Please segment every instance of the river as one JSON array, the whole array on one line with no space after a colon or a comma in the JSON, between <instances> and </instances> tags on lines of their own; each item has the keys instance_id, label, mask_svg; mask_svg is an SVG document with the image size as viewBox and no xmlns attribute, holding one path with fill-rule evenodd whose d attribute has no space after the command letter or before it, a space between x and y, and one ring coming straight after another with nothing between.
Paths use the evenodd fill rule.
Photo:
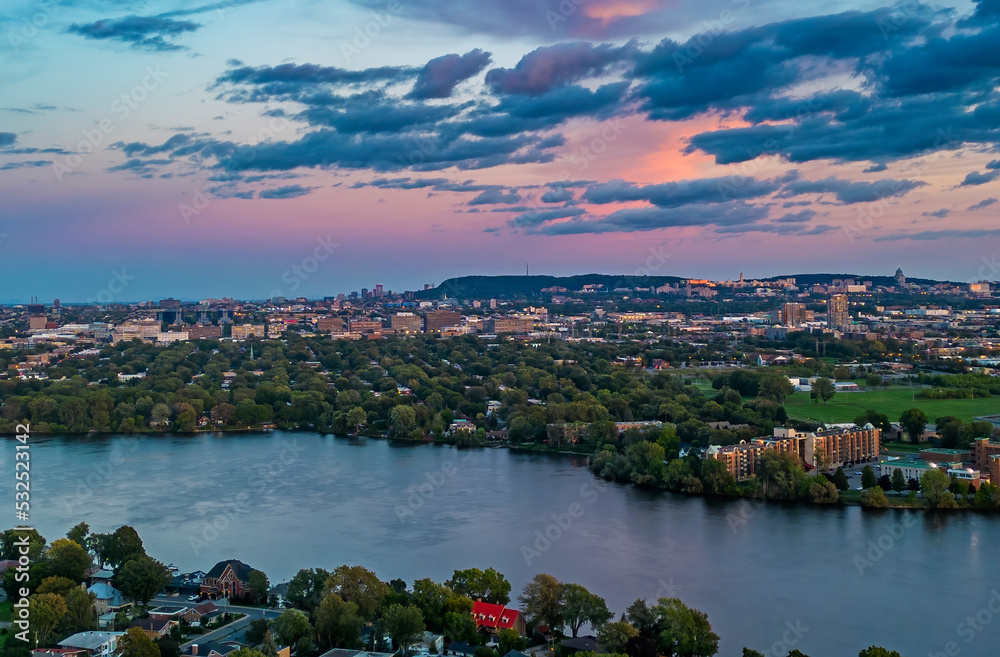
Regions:
<instances>
[{"instance_id":1,"label":"river","mask_svg":"<svg viewBox=\"0 0 1000 657\"><path fill-rule=\"evenodd\" d=\"M1000 586L996 574L1000 540L1000 517L961 512L947 515L903 511L865 512L856 507L830 508L694 498L602 482L594 477L580 457L515 453L505 449L461 450L440 446L395 444L379 440L351 440L313 433L278 433L175 436L31 437L32 523L51 542L81 520L102 533L125 523L136 527L150 555L185 570L208 569L218 560L236 557L265 572L273 583L286 580L301 568L362 564L384 578L446 580L455 568L495 566L512 582L512 599L536 572L550 572L562 581L579 583L604 597L617 616L633 599L672 595L705 612L720 638L720 656L738 656L743 645L783 656L794 647L813 657L853 657L861 648L878 643L910 657L932 654L996 656L1000 627ZM3 472L14 473L12 439L1 454ZM2 477L4 495L13 502L12 476Z\"/></svg>"}]
</instances>

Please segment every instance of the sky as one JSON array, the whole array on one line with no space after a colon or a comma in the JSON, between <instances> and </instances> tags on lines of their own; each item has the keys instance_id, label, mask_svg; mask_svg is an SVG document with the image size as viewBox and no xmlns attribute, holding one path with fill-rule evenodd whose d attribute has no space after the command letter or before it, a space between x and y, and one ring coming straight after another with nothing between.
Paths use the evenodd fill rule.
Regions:
<instances>
[{"instance_id":1,"label":"sky","mask_svg":"<svg viewBox=\"0 0 1000 657\"><path fill-rule=\"evenodd\" d=\"M892 275L898 265L909 276L965 281L998 279L1000 243L1000 0L955 3L755 0L164 0L4 0L0 13L0 300L129 301L163 298L326 296L381 284L390 290L418 289L458 275L605 273L730 278L818 272Z\"/></svg>"}]
</instances>

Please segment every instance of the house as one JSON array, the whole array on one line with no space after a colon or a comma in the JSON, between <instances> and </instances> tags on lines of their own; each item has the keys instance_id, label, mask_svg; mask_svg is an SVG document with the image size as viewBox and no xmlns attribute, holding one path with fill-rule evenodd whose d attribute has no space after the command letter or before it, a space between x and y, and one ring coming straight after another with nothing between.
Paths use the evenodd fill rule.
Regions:
<instances>
[{"instance_id":1,"label":"house","mask_svg":"<svg viewBox=\"0 0 1000 657\"><path fill-rule=\"evenodd\" d=\"M209 641L201 644L192 644L184 654L196 657L225 657L244 646L234 641L217 642Z\"/></svg>"},{"instance_id":2,"label":"house","mask_svg":"<svg viewBox=\"0 0 1000 657\"><path fill-rule=\"evenodd\" d=\"M457 641L450 643L445 653L447 655L461 655L470 657L474 655L477 646L473 646L463 641Z\"/></svg>"},{"instance_id":3,"label":"house","mask_svg":"<svg viewBox=\"0 0 1000 657\"><path fill-rule=\"evenodd\" d=\"M87 588L88 592L96 594L95 605L97 614L100 615L112 612L116 613L129 607L130 603L126 602L123 594L118 590L109 584L105 583L97 583Z\"/></svg>"},{"instance_id":4,"label":"house","mask_svg":"<svg viewBox=\"0 0 1000 657\"><path fill-rule=\"evenodd\" d=\"M49 648L45 649L35 649L31 651L32 657L86 657L87 651L85 650L74 648Z\"/></svg>"},{"instance_id":5,"label":"house","mask_svg":"<svg viewBox=\"0 0 1000 657\"><path fill-rule=\"evenodd\" d=\"M150 610L148 614L150 619L171 619L176 620L183 617L186 613L190 611L190 608L185 606L161 606Z\"/></svg>"},{"instance_id":6,"label":"house","mask_svg":"<svg viewBox=\"0 0 1000 657\"><path fill-rule=\"evenodd\" d=\"M113 627L117 613L115 612L108 612L98 616L98 629L108 629Z\"/></svg>"},{"instance_id":7,"label":"house","mask_svg":"<svg viewBox=\"0 0 1000 657\"><path fill-rule=\"evenodd\" d=\"M268 599L271 604L274 604L281 608L285 607L287 603L286 595L288 587L288 582L282 582L270 588L268 592Z\"/></svg>"},{"instance_id":8,"label":"house","mask_svg":"<svg viewBox=\"0 0 1000 657\"><path fill-rule=\"evenodd\" d=\"M157 619L149 618L147 619L137 619L133 620L129 627L137 627L150 639L154 640L169 636L171 629L178 624L176 620L161 618Z\"/></svg>"},{"instance_id":9,"label":"house","mask_svg":"<svg viewBox=\"0 0 1000 657\"><path fill-rule=\"evenodd\" d=\"M110 585L114 573L110 570L102 569L97 569L89 575L90 584L92 585L101 583Z\"/></svg>"},{"instance_id":10,"label":"house","mask_svg":"<svg viewBox=\"0 0 1000 657\"><path fill-rule=\"evenodd\" d=\"M210 622L222 614L222 612L214 603L206 602L188 610L183 617L190 624L194 626L201 626Z\"/></svg>"},{"instance_id":11,"label":"house","mask_svg":"<svg viewBox=\"0 0 1000 657\"><path fill-rule=\"evenodd\" d=\"M586 635L573 638L569 638L561 642L560 646L570 653L582 652L603 653L607 652L598 644L596 637L592 635Z\"/></svg>"},{"instance_id":12,"label":"house","mask_svg":"<svg viewBox=\"0 0 1000 657\"><path fill-rule=\"evenodd\" d=\"M249 576L253 569L248 565L235 559L218 562L205 576L200 587L200 591L211 599L228 598L246 598L250 596L249 583Z\"/></svg>"},{"instance_id":13,"label":"house","mask_svg":"<svg viewBox=\"0 0 1000 657\"><path fill-rule=\"evenodd\" d=\"M124 632L85 631L77 633L65 639L58 644L60 648L70 648L86 652L89 657L111 657L116 651L120 637L124 635Z\"/></svg>"},{"instance_id":14,"label":"house","mask_svg":"<svg viewBox=\"0 0 1000 657\"><path fill-rule=\"evenodd\" d=\"M487 632L491 636L497 635L501 629L515 629L521 637L525 635L525 622L523 614L515 609L509 609L502 605L478 601L474 601L472 613L478 631Z\"/></svg>"}]
</instances>

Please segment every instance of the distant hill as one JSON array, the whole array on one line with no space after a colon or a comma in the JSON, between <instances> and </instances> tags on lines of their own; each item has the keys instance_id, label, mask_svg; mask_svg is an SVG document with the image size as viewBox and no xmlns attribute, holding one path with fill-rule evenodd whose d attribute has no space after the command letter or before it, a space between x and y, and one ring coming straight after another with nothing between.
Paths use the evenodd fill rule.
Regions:
<instances>
[{"instance_id":1,"label":"distant hill","mask_svg":"<svg viewBox=\"0 0 1000 657\"><path fill-rule=\"evenodd\" d=\"M421 300L431 300L447 298L521 298L540 297L542 289L557 287L565 288L570 291L576 291L587 285L603 285L605 290L612 290L619 287L658 287L668 284L676 284L687 279L675 276L650 276L591 274L563 277L539 275L521 276L510 275L498 276L464 276L447 279L435 288L417 291L414 296Z\"/></svg>"},{"instance_id":2,"label":"distant hill","mask_svg":"<svg viewBox=\"0 0 1000 657\"><path fill-rule=\"evenodd\" d=\"M669 283L675 285L691 277L662 276L612 275L597 273L564 277L540 275L465 276L449 278L436 287L415 292L416 300L439 300L445 298L505 299L543 297L541 290L556 287L565 288L570 292L578 291L586 285L602 285L605 292L618 288L659 287ZM806 287L819 284L829 284L835 279L853 278L857 281L871 281L874 285L889 286L895 285L894 276L876 276L857 274L836 274L818 273L814 274L793 274L756 279L763 281L771 281L788 278L795 278L798 285ZM939 283L933 279L907 278L908 282L924 285Z\"/></svg>"}]
</instances>

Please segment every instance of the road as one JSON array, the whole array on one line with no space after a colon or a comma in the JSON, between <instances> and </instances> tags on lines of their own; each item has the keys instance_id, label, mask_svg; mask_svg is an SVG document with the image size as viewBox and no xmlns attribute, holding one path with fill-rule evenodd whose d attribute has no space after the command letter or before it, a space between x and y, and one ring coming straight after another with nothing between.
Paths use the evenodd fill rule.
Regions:
<instances>
[{"instance_id":1,"label":"road","mask_svg":"<svg viewBox=\"0 0 1000 657\"><path fill-rule=\"evenodd\" d=\"M273 620L279 616L282 610L269 609L265 610L260 608L235 605L229 605L226 600L211 601L221 610L227 613L238 613L246 615L238 620L225 626L201 635L195 635L193 639L181 644L182 650L193 644L202 644L213 641L219 641L246 628L251 621L263 618ZM192 607L202 603L187 601L186 597L157 595L150 603L150 607L159 606L185 606Z\"/></svg>"}]
</instances>

